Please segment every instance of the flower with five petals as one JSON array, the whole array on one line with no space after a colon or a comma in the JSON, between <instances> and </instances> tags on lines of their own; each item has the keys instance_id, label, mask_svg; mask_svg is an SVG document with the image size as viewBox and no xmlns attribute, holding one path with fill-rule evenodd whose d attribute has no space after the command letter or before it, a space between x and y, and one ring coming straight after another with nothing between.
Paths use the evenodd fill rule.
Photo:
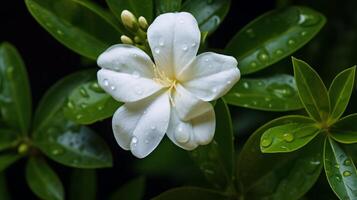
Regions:
<instances>
[{"instance_id":1,"label":"flower with five petals","mask_svg":"<svg viewBox=\"0 0 357 200\"><path fill-rule=\"evenodd\" d=\"M112 120L113 131L116 140L123 149L130 150L136 157L141 158L145 157L155 149L166 134L175 144L184 149L191 150L200 145L208 144L213 138L215 130L215 115L213 107L209 102L223 96L240 79L240 72L238 68L236 59L232 57L210 52L203 53L197 56L201 34L196 20L191 14L184 12L178 13L168 13L158 16L149 27L147 33L148 40L153 56L154 63L148 54L134 46L122 44L112 46L99 56L97 62L101 68L98 72L98 81L101 87L115 99L125 103L115 113Z\"/></svg>"}]
</instances>

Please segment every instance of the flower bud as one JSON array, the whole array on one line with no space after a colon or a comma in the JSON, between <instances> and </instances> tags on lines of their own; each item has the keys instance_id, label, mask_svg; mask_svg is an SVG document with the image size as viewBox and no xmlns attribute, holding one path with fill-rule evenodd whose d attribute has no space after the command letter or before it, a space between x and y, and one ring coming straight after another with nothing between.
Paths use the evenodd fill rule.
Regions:
<instances>
[{"instance_id":1,"label":"flower bud","mask_svg":"<svg viewBox=\"0 0 357 200\"><path fill-rule=\"evenodd\" d=\"M123 44L133 44L133 42L131 38L125 35L122 35L120 38Z\"/></svg>"},{"instance_id":2,"label":"flower bud","mask_svg":"<svg viewBox=\"0 0 357 200\"><path fill-rule=\"evenodd\" d=\"M126 28L127 27L130 30L134 32L136 32L138 28L138 25L137 20L134 14L127 10L123 10L121 14L121 18L122 22Z\"/></svg>"},{"instance_id":3,"label":"flower bud","mask_svg":"<svg viewBox=\"0 0 357 200\"><path fill-rule=\"evenodd\" d=\"M147 30L148 26L147 19L146 21L145 17L141 16L138 18L139 25L141 29L146 30Z\"/></svg>"},{"instance_id":4,"label":"flower bud","mask_svg":"<svg viewBox=\"0 0 357 200\"><path fill-rule=\"evenodd\" d=\"M134 38L134 42L137 43L141 43L143 41L139 38L141 37L135 36Z\"/></svg>"}]
</instances>

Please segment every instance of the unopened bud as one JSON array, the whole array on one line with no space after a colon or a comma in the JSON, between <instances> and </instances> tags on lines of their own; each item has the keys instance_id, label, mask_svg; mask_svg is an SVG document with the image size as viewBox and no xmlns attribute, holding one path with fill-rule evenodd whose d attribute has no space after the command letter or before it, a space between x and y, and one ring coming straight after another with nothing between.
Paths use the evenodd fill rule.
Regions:
<instances>
[{"instance_id":1,"label":"unopened bud","mask_svg":"<svg viewBox=\"0 0 357 200\"><path fill-rule=\"evenodd\" d=\"M134 42L137 43L141 43L142 42L140 38L141 37L135 36L134 38Z\"/></svg>"},{"instance_id":2,"label":"unopened bud","mask_svg":"<svg viewBox=\"0 0 357 200\"><path fill-rule=\"evenodd\" d=\"M123 24L132 31L136 32L136 31L138 28L137 20L133 13L131 13L131 12L127 10L123 10L121 14L121 19Z\"/></svg>"},{"instance_id":3,"label":"unopened bud","mask_svg":"<svg viewBox=\"0 0 357 200\"><path fill-rule=\"evenodd\" d=\"M125 35L122 35L120 38L123 44L133 44L133 42L131 38Z\"/></svg>"},{"instance_id":4,"label":"unopened bud","mask_svg":"<svg viewBox=\"0 0 357 200\"><path fill-rule=\"evenodd\" d=\"M146 21L145 17L141 16L138 18L139 25L141 29L146 30L147 30L148 26L147 19Z\"/></svg>"}]
</instances>

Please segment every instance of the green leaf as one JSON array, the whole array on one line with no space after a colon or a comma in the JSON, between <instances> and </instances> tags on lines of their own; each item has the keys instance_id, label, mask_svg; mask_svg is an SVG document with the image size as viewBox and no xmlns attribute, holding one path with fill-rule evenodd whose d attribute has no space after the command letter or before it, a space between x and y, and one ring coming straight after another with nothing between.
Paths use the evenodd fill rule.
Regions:
<instances>
[{"instance_id":1,"label":"green leaf","mask_svg":"<svg viewBox=\"0 0 357 200\"><path fill-rule=\"evenodd\" d=\"M144 196L145 190L145 178L143 177L138 177L128 182L122 186L116 191L113 193L109 199L112 200L142 200Z\"/></svg>"},{"instance_id":2,"label":"green leaf","mask_svg":"<svg viewBox=\"0 0 357 200\"><path fill-rule=\"evenodd\" d=\"M349 102L352 92L353 89L355 76L356 66L347 69L338 74L333 81L328 92L331 104L331 107L330 120L334 122L340 118L345 110Z\"/></svg>"},{"instance_id":3,"label":"green leaf","mask_svg":"<svg viewBox=\"0 0 357 200\"><path fill-rule=\"evenodd\" d=\"M264 78L253 78L255 79L242 78L223 98L230 104L254 109L272 111L285 111L301 109L302 107L295 82L294 77L284 74L276 75Z\"/></svg>"},{"instance_id":4,"label":"green leaf","mask_svg":"<svg viewBox=\"0 0 357 200\"><path fill-rule=\"evenodd\" d=\"M21 156L17 154L13 153L9 153L7 154L1 154L0 157L0 172L4 171L4 170L17 161L21 158Z\"/></svg>"},{"instance_id":5,"label":"green leaf","mask_svg":"<svg viewBox=\"0 0 357 200\"><path fill-rule=\"evenodd\" d=\"M283 199L296 200L303 196L314 184L319 177L322 167L322 155L323 141L321 137L316 138L304 148L291 153L279 154L265 154L261 153L259 146L261 135L267 130L275 126L293 123L310 123L312 119L302 116L293 115L279 118L267 123L256 131L248 140L245 144L239 156L237 166L237 179L241 192L246 199L253 200L279 200Z\"/></svg>"},{"instance_id":6,"label":"green leaf","mask_svg":"<svg viewBox=\"0 0 357 200\"><path fill-rule=\"evenodd\" d=\"M220 193L216 191L197 187L182 187L178 188L175 188L167 191L152 199L153 200L184 200L182 199L189 200L194 200L198 199L207 200L228 200L229 198Z\"/></svg>"},{"instance_id":7,"label":"green leaf","mask_svg":"<svg viewBox=\"0 0 357 200\"><path fill-rule=\"evenodd\" d=\"M11 199L10 196L7 185L6 180L5 174L4 173L0 173L0 199L3 200L9 200Z\"/></svg>"},{"instance_id":8,"label":"green leaf","mask_svg":"<svg viewBox=\"0 0 357 200\"><path fill-rule=\"evenodd\" d=\"M10 129L0 129L0 151L13 147L17 144L18 139L16 135L16 132Z\"/></svg>"},{"instance_id":9,"label":"green leaf","mask_svg":"<svg viewBox=\"0 0 357 200\"><path fill-rule=\"evenodd\" d=\"M156 15L158 15L169 12L175 12L180 11L181 7L182 0L155 0Z\"/></svg>"},{"instance_id":10,"label":"green leaf","mask_svg":"<svg viewBox=\"0 0 357 200\"><path fill-rule=\"evenodd\" d=\"M57 175L45 161L41 159L37 158L30 158L26 166L26 179L28 184L31 189L39 198L49 200L64 200L64 190L61 181Z\"/></svg>"},{"instance_id":11,"label":"green leaf","mask_svg":"<svg viewBox=\"0 0 357 200\"><path fill-rule=\"evenodd\" d=\"M209 0L205 1L201 0L186 0L182 7L182 10L191 13L196 19L199 25L200 31L203 32L207 32L212 33L219 25L224 19L230 7L230 0Z\"/></svg>"},{"instance_id":12,"label":"green leaf","mask_svg":"<svg viewBox=\"0 0 357 200\"><path fill-rule=\"evenodd\" d=\"M330 112L330 105L329 98L326 87L320 77L314 69L309 66L306 62L293 58L292 61L294 68L295 79L301 100L310 116L319 122L326 121L328 116Z\"/></svg>"},{"instance_id":13,"label":"green leaf","mask_svg":"<svg viewBox=\"0 0 357 200\"><path fill-rule=\"evenodd\" d=\"M25 0L28 9L37 22L62 44L83 56L94 59L111 45L119 42L119 38L120 34L117 29L113 24L114 23L109 14L94 4L84 0Z\"/></svg>"},{"instance_id":14,"label":"green leaf","mask_svg":"<svg viewBox=\"0 0 357 200\"><path fill-rule=\"evenodd\" d=\"M328 138L325 140L324 157L324 163L326 175L329 183L332 189L335 193L340 199L357 199L357 176L356 169L352 160L339 145L339 144L335 142L332 139Z\"/></svg>"},{"instance_id":15,"label":"green leaf","mask_svg":"<svg viewBox=\"0 0 357 200\"><path fill-rule=\"evenodd\" d=\"M233 133L231 121L231 117L226 103L222 100L218 100L215 106L216 120L216 130L214 138L212 142L208 145L201 146L190 152L191 156L198 165L208 181L212 183L215 187L220 188L226 188L230 183L233 178L233 157L234 153L233 140Z\"/></svg>"},{"instance_id":16,"label":"green leaf","mask_svg":"<svg viewBox=\"0 0 357 200\"><path fill-rule=\"evenodd\" d=\"M24 64L18 52L15 47L8 43L2 43L0 46L0 118L4 121L5 125L13 128L20 131L22 135L26 135L30 126L32 111L31 95L29 82L26 69Z\"/></svg>"},{"instance_id":17,"label":"green leaf","mask_svg":"<svg viewBox=\"0 0 357 200\"><path fill-rule=\"evenodd\" d=\"M70 181L69 194L69 199L72 200L94 200L98 198L96 198L97 186L97 181L96 172L97 171L93 170L73 169L70 177L71 183Z\"/></svg>"},{"instance_id":18,"label":"green leaf","mask_svg":"<svg viewBox=\"0 0 357 200\"><path fill-rule=\"evenodd\" d=\"M229 43L226 48L227 53L237 58L239 62L239 68L242 74L249 74L258 71L271 65L291 54L303 46L317 34L326 22L325 16L307 7L294 6L268 12L257 18L244 27Z\"/></svg>"},{"instance_id":19,"label":"green leaf","mask_svg":"<svg viewBox=\"0 0 357 200\"><path fill-rule=\"evenodd\" d=\"M57 82L54 86L50 88L41 101L37 110L35 117L35 125L34 142L47 156L56 161L65 165L82 168L91 168L108 167L112 165L112 158L109 148L101 138L87 127L80 126L66 119L63 113L63 109L66 99L71 92L80 85L92 79L91 77L95 75L94 71L82 71L70 75Z\"/></svg>"},{"instance_id":20,"label":"green leaf","mask_svg":"<svg viewBox=\"0 0 357 200\"><path fill-rule=\"evenodd\" d=\"M121 19L121 12L124 10L128 10L132 12L136 17L143 16L147 19L148 22L152 21L154 8L153 7L153 0L106 0L107 3L109 7L114 14L120 21Z\"/></svg>"},{"instance_id":21,"label":"green leaf","mask_svg":"<svg viewBox=\"0 0 357 200\"><path fill-rule=\"evenodd\" d=\"M345 117L336 122L330 129L331 137L337 141L343 143L347 144L356 143L357 141L357 126L356 128L357 120L357 113L353 114L352 114Z\"/></svg>"},{"instance_id":22,"label":"green leaf","mask_svg":"<svg viewBox=\"0 0 357 200\"><path fill-rule=\"evenodd\" d=\"M69 95L67 104L64 109L64 113L67 118L71 120L80 124L90 124L95 122L101 120L111 117L121 104L115 100L101 89L96 80L91 80L91 81L84 83L73 90Z\"/></svg>"},{"instance_id":23,"label":"green leaf","mask_svg":"<svg viewBox=\"0 0 357 200\"><path fill-rule=\"evenodd\" d=\"M288 124L282 125L271 128L264 132L261 138L260 146L263 153L291 152L301 148L309 143L320 131L318 127L313 123L290 123Z\"/></svg>"}]
</instances>

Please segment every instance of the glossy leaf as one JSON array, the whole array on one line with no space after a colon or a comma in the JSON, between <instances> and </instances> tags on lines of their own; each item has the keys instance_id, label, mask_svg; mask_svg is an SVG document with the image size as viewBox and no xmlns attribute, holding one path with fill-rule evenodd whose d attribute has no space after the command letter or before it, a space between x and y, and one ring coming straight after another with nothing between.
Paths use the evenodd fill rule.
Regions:
<instances>
[{"instance_id":1,"label":"glossy leaf","mask_svg":"<svg viewBox=\"0 0 357 200\"><path fill-rule=\"evenodd\" d=\"M249 74L267 67L288 56L303 46L318 33L325 23L325 18L322 14L306 7L294 6L268 12L257 18L244 27L229 43L226 48L226 52L230 55L235 56L239 62L239 68L242 74Z\"/></svg>"},{"instance_id":2,"label":"glossy leaf","mask_svg":"<svg viewBox=\"0 0 357 200\"><path fill-rule=\"evenodd\" d=\"M300 98L307 111L311 117L320 122L327 120L328 115L330 112L330 105L329 98L326 87L320 77L314 69L309 66L306 62L293 58L292 61L293 62L295 78L297 87L299 92Z\"/></svg>"},{"instance_id":3,"label":"glossy leaf","mask_svg":"<svg viewBox=\"0 0 357 200\"><path fill-rule=\"evenodd\" d=\"M139 177L132 180L131 180L122 186L116 191L115 191L113 195L111 195L110 200L142 200L145 192L145 178L143 177Z\"/></svg>"},{"instance_id":4,"label":"glossy leaf","mask_svg":"<svg viewBox=\"0 0 357 200\"><path fill-rule=\"evenodd\" d=\"M213 190L206 189L195 187L181 187L179 188L175 188L167 191L152 199L153 200L184 200L182 199L189 200L203 199L206 200L228 200L229 198L223 195L223 194Z\"/></svg>"},{"instance_id":5,"label":"glossy leaf","mask_svg":"<svg viewBox=\"0 0 357 200\"><path fill-rule=\"evenodd\" d=\"M97 171L93 170L73 169L72 173L70 177L71 183L70 181L69 199L72 200L94 200L98 198L96 198L97 186L97 181L96 172Z\"/></svg>"},{"instance_id":6,"label":"glossy leaf","mask_svg":"<svg viewBox=\"0 0 357 200\"><path fill-rule=\"evenodd\" d=\"M356 66L353 67L345 70L336 76L332 83L328 92L329 92L329 96L331 104L331 109L330 120L334 121L340 118L345 110L349 102L352 92L354 85Z\"/></svg>"},{"instance_id":7,"label":"glossy leaf","mask_svg":"<svg viewBox=\"0 0 357 200\"><path fill-rule=\"evenodd\" d=\"M203 32L207 32L212 33L220 24L224 19L230 7L230 0L186 0L182 7L182 10L191 13L196 19L199 25L200 31Z\"/></svg>"},{"instance_id":8,"label":"glossy leaf","mask_svg":"<svg viewBox=\"0 0 357 200\"><path fill-rule=\"evenodd\" d=\"M16 145L18 139L16 135L16 132L12 130L8 129L0 129L0 151L13 147Z\"/></svg>"},{"instance_id":9,"label":"glossy leaf","mask_svg":"<svg viewBox=\"0 0 357 200\"><path fill-rule=\"evenodd\" d=\"M282 74L280 75L275 75L270 77L262 78L253 78L255 79L247 78L242 78L223 98L230 104L254 109L272 111L281 111L296 110L302 108L294 78L289 75Z\"/></svg>"},{"instance_id":10,"label":"glossy leaf","mask_svg":"<svg viewBox=\"0 0 357 200\"><path fill-rule=\"evenodd\" d=\"M90 124L95 122L106 118L111 117L121 104L115 100L101 89L96 80L92 80L81 85L76 88L69 94L68 101L64 109L64 113L67 118L71 120L80 124Z\"/></svg>"},{"instance_id":11,"label":"glossy leaf","mask_svg":"<svg viewBox=\"0 0 357 200\"><path fill-rule=\"evenodd\" d=\"M331 136L334 139L339 142L348 144L355 143L357 142L357 128L356 124L357 124L357 113L346 116L338 121L332 126L330 130Z\"/></svg>"},{"instance_id":12,"label":"glossy leaf","mask_svg":"<svg viewBox=\"0 0 357 200\"><path fill-rule=\"evenodd\" d=\"M61 181L57 175L45 161L38 158L30 158L27 164L26 169L26 179L28 184L31 189L36 195L42 199L51 200L64 200L64 190Z\"/></svg>"},{"instance_id":13,"label":"glossy leaf","mask_svg":"<svg viewBox=\"0 0 357 200\"><path fill-rule=\"evenodd\" d=\"M216 130L215 135L213 141L209 145L201 146L197 148L190 153L191 156L198 165L208 181L212 183L215 187L220 188L226 188L232 179L233 173L233 164L234 166L233 157L234 150L233 143L233 133L231 121L231 117L227 106L223 100L218 100L215 106L216 120Z\"/></svg>"},{"instance_id":14,"label":"glossy leaf","mask_svg":"<svg viewBox=\"0 0 357 200\"><path fill-rule=\"evenodd\" d=\"M256 131L248 140L245 144L239 156L237 166L237 179L241 192L246 199L253 200L259 200L263 199L270 200L279 200L283 199L296 200L303 196L314 184L319 177L322 167L322 155L323 141L321 137L317 137L309 144L303 148L292 153L278 154L267 154L261 153L259 146L261 135L267 130L276 126L292 123L311 123L312 120L303 116L285 116L267 123Z\"/></svg>"},{"instance_id":15,"label":"glossy leaf","mask_svg":"<svg viewBox=\"0 0 357 200\"><path fill-rule=\"evenodd\" d=\"M124 10L128 10L132 12L136 17L143 16L149 21L147 22L151 22L153 18L153 9L154 11L153 4L153 0L106 0L107 3L112 12L116 15L119 20L121 19L121 12Z\"/></svg>"},{"instance_id":16,"label":"glossy leaf","mask_svg":"<svg viewBox=\"0 0 357 200\"><path fill-rule=\"evenodd\" d=\"M4 173L0 173L0 199L3 200L9 200L11 199L10 196L7 185L6 180L5 174Z\"/></svg>"},{"instance_id":17,"label":"glossy leaf","mask_svg":"<svg viewBox=\"0 0 357 200\"><path fill-rule=\"evenodd\" d=\"M156 15L159 15L163 13L170 12L175 12L180 11L181 7L182 0L155 0Z\"/></svg>"},{"instance_id":18,"label":"glossy leaf","mask_svg":"<svg viewBox=\"0 0 357 200\"><path fill-rule=\"evenodd\" d=\"M310 142L320 131L316 125L312 123L290 123L288 124L282 125L271 128L264 132L261 138L260 146L263 153L268 153L289 152L294 151L301 148Z\"/></svg>"},{"instance_id":19,"label":"glossy leaf","mask_svg":"<svg viewBox=\"0 0 357 200\"><path fill-rule=\"evenodd\" d=\"M62 44L76 52L84 56L92 59L96 59L98 55L108 48L112 44L118 43L120 34L114 26L110 15L93 3L83 0L25 0L26 4L30 12L37 22Z\"/></svg>"},{"instance_id":20,"label":"glossy leaf","mask_svg":"<svg viewBox=\"0 0 357 200\"><path fill-rule=\"evenodd\" d=\"M5 122L4 126L9 126L19 131L22 135L26 135L28 131L30 125L32 112L31 97L29 82L26 69L21 57L16 49L11 44L7 43L2 43L0 46L0 119Z\"/></svg>"},{"instance_id":21,"label":"glossy leaf","mask_svg":"<svg viewBox=\"0 0 357 200\"><path fill-rule=\"evenodd\" d=\"M330 138L327 138L325 142L324 155L324 163L326 175L329 183L332 189L335 193L340 199L357 199L357 176L356 169L352 160L340 146Z\"/></svg>"},{"instance_id":22,"label":"glossy leaf","mask_svg":"<svg viewBox=\"0 0 357 200\"><path fill-rule=\"evenodd\" d=\"M14 153L10 153L6 154L1 154L0 157L0 172L4 171L5 169L14 163L21 158L21 156Z\"/></svg>"}]
</instances>

